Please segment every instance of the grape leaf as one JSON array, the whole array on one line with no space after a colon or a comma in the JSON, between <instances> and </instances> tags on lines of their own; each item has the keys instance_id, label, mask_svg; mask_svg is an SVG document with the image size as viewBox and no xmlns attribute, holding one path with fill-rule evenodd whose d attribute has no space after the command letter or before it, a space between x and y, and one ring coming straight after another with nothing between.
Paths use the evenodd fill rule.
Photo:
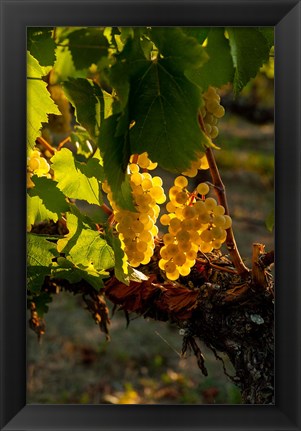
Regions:
<instances>
[{"instance_id":1,"label":"grape leaf","mask_svg":"<svg viewBox=\"0 0 301 431\"><path fill-rule=\"evenodd\" d=\"M99 139L99 145L100 149L103 153L103 165L106 178L111 189L115 203L120 207L132 211L136 211L133 202L131 189L126 171L130 155L127 134L126 130L121 136L116 136L116 130L120 116L116 114L104 120Z\"/></svg>"},{"instance_id":2,"label":"grape leaf","mask_svg":"<svg viewBox=\"0 0 301 431\"><path fill-rule=\"evenodd\" d=\"M32 180L35 186L28 191L27 212L27 225L29 229L34 224L46 220L52 220L55 222L60 218L62 213L68 211L69 207L66 201L66 199L62 192L56 187L57 183L50 178L33 176Z\"/></svg>"},{"instance_id":3,"label":"grape leaf","mask_svg":"<svg viewBox=\"0 0 301 431\"><path fill-rule=\"evenodd\" d=\"M90 134L92 138L98 137L101 121L105 115L105 105L103 93L99 86L94 82L92 80L80 78L69 78L69 80L64 82L63 86L66 96L75 108L75 115L77 120ZM110 101L113 102L113 98L106 96L106 102ZM107 110L111 108L107 108Z\"/></svg>"},{"instance_id":4,"label":"grape leaf","mask_svg":"<svg viewBox=\"0 0 301 431\"><path fill-rule=\"evenodd\" d=\"M122 247L120 239L112 233L112 231L107 229L106 233L106 237L114 252L115 260L114 273L117 279L123 283L129 286L130 279L130 275L129 270L130 268L127 261L127 258Z\"/></svg>"},{"instance_id":5,"label":"grape leaf","mask_svg":"<svg viewBox=\"0 0 301 431\"><path fill-rule=\"evenodd\" d=\"M88 68L92 63L97 64L100 59L108 54L108 50L109 44L107 38L103 34L103 30L96 28L87 28L76 30L72 32L68 35L69 41L69 48L71 52L74 64L77 69L81 69Z\"/></svg>"},{"instance_id":6,"label":"grape leaf","mask_svg":"<svg viewBox=\"0 0 301 431\"><path fill-rule=\"evenodd\" d=\"M233 27L231 28L227 28L233 61L235 69L234 82L234 90L236 94L240 92L250 79L256 76L261 66L268 60L269 56L270 46L265 36L256 28Z\"/></svg>"},{"instance_id":7,"label":"grape leaf","mask_svg":"<svg viewBox=\"0 0 301 431\"><path fill-rule=\"evenodd\" d=\"M56 45L52 37L53 28L49 27L27 27L27 49L30 51L31 55L37 59L41 66L52 66L56 59L55 53Z\"/></svg>"},{"instance_id":8,"label":"grape leaf","mask_svg":"<svg viewBox=\"0 0 301 431\"><path fill-rule=\"evenodd\" d=\"M76 70L73 61L71 53L67 46L57 46L56 51L56 61L53 68L52 73L53 79L57 82L61 82L66 81L69 77L78 78L87 78L87 69Z\"/></svg>"},{"instance_id":9,"label":"grape leaf","mask_svg":"<svg viewBox=\"0 0 301 431\"><path fill-rule=\"evenodd\" d=\"M30 295L28 295L28 300L34 302L36 308L37 314L38 312L39 317L43 317L45 313L47 313L49 308L47 304L52 302L52 295L47 292L39 292L41 293Z\"/></svg>"},{"instance_id":10,"label":"grape leaf","mask_svg":"<svg viewBox=\"0 0 301 431\"><path fill-rule=\"evenodd\" d=\"M85 267L89 267L93 266L96 271L103 271L114 267L114 254L112 249L105 240L101 237L99 232L91 229L90 227L84 224L75 214L67 213L67 226L69 233L62 239L58 240L58 251L66 254L75 265L82 265Z\"/></svg>"},{"instance_id":11,"label":"grape leaf","mask_svg":"<svg viewBox=\"0 0 301 431\"><path fill-rule=\"evenodd\" d=\"M27 237L27 283L28 289L32 292L38 292L43 284L45 276L50 275L52 262L52 259L58 256L58 252L57 251L54 243L49 241L45 237L38 235L33 234L29 233Z\"/></svg>"},{"instance_id":12,"label":"grape leaf","mask_svg":"<svg viewBox=\"0 0 301 431\"><path fill-rule=\"evenodd\" d=\"M139 29L136 29L134 38L128 38L121 53L115 55L115 64L110 68L109 79L110 83L116 92L122 109L124 109L127 105L130 88L130 78L143 69L148 62L146 59L140 43L140 33Z\"/></svg>"},{"instance_id":13,"label":"grape leaf","mask_svg":"<svg viewBox=\"0 0 301 431\"><path fill-rule=\"evenodd\" d=\"M268 43L270 48L274 45L274 40L275 34L274 27L259 27L258 29L262 34L264 36Z\"/></svg>"},{"instance_id":14,"label":"grape leaf","mask_svg":"<svg viewBox=\"0 0 301 431\"><path fill-rule=\"evenodd\" d=\"M187 35L195 38L202 45L208 35L208 33L210 29L209 27L181 27L181 30Z\"/></svg>"},{"instance_id":15,"label":"grape leaf","mask_svg":"<svg viewBox=\"0 0 301 431\"><path fill-rule=\"evenodd\" d=\"M203 134L198 123L198 113L200 105L200 96L199 89L193 84L181 73L176 73L170 70L164 59L153 62L148 62L148 66L132 80L129 104L129 120L135 122L134 126L130 129L130 144L132 153L140 153L147 151L151 160L158 162L161 167L174 172L182 172L190 166L192 160L196 159L198 152L211 145L209 139Z\"/></svg>"},{"instance_id":16,"label":"grape leaf","mask_svg":"<svg viewBox=\"0 0 301 431\"><path fill-rule=\"evenodd\" d=\"M54 173L54 177L57 182L57 187L69 198L85 200L90 203L100 205L102 204L101 186L101 182L103 179L103 169L98 159L93 157L88 160L87 163L80 163L76 161L71 151L67 148L63 148L54 155L51 160Z\"/></svg>"},{"instance_id":17,"label":"grape leaf","mask_svg":"<svg viewBox=\"0 0 301 431\"><path fill-rule=\"evenodd\" d=\"M224 28L222 27L211 28L208 35L208 43L206 49L209 59L203 67L186 71L185 75L195 84L199 86L205 92L209 85L219 87L227 83L232 81L234 73L233 61L230 52L230 48L228 40L224 37Z\"/></svg>"},{"instance_id":18,"label":"grape leaf","mask_svg":"<svg viewBox=\"0 0 301 431\"><path fill-rule=\"evenodd\" d=\"M108 277L109 273L105 271L97 272L93 266L87 267L76 265L72 262L65 258L59 257L56 264L53 265L51 273L52 277L60 279L64 279L72 283L77 283L83 280L87 281L95 290L99 291L103 286L103 278Z\"/></svg>"},{"instance_id":19,"label":"grape leaf","mask_svg":"<svg viewBox=\"0 0 301 431\"><path fill-rule=\"evenodd\" d=\"M207 60L207 56L204 49L195 38L187 35L181 28L173 27L153 27L151 30L151 38L154 42L162 55L164 56L166 67L183 72L188 69L193 69L201 67Z\"/></svg>"},{"instance_id":20,"label":"grape leaf","mask_svg":"<svg viewBox=\"0 0 301 431\"><path fill-rule=\"evenodd\" d=\"M45 70L41 67L36 59L27 51L27 143L28 149L34 148L36 138L40 135L41 123L48 122L48 118L47 114L55 114L60 115L60 112L57 106L51 98L49 93L47 90L47 84L41 79L45 74Z\"/></svg>"}]
</instances>

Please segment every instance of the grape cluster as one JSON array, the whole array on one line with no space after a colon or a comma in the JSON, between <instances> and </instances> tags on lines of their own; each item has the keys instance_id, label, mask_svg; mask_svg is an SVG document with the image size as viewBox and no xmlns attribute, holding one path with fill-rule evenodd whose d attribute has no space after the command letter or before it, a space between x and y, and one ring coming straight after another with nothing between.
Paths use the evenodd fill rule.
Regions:
<instances>
[{"instance_id":1,"label":"grape cluster","mask_svg":"<svg viewBox=\"0 0 301 431\"><path fill-rule=\"evenodd\" d=\"M104 181L102 189L106 192L114 213L114 218L117 223L116 229L119 234L123 249L128 259L129 263L132 267L137 267L141 264L145 264L149 263L154 251L155 244L154 239L158 233L158 229L155 224L160 212L159 204L165 203L166 199L162 185L162 179L157 176L153 176L148 172L143 172L143 170L152 170L156 168L157 164L150 161L146 152L138 156L132 156L128 167L131 188L136 210L136 212L125 210L118 207L114 201L110 188Z\"/></svg>"},{"instance_id":2,"label":"grape cluster","mask_svg":"<svg viewBox=\"0 0 301 431\"><path fill-rule=\"evenodd\" d=\"M205 197L209 191L209 186L205 183L200 183L194 192L190 194L187 189L188 181L186 177L181 175L175 179L174 184L169 191L169 201L166 206L168 213L161 216L160 221L162 225L168 226L168 232L163 237L164 246L160 250L161 258L159 262L159 267L164 271L169 280L176 280L181 276L187 276L190 272L191 268L195 265L198 251L205 253L209 253L214 249L219 249L226 238L226 229L230 228L232 223L231 218L225 214L225 210L223 206L217 204L216 200L211 197Z\"/></svg>"},{"instance_id":3,"label":"grape cluster","mask_svg":"<svg viewBox=\"0 0 301 431\"><path fill-rule=\"evenodd\" d=\"M50 177L49 170L50 172L50 166L47 161L41 154L37 149L34 149L29 152L27 159L27 188L35 187L34 186L34 184L31 179L32 175L36 175L40 177L45 176Z\"/></svg>"},{"instance_id":4,"label":"grape cluster","mask_svg":"<svg viewBox=\"0 0 301 431\"><path fill-rule=\"evenodd\" d=\"M213 140L218 136L219 131L217 125L219 119L223 117L225 113L225 109L220 103L220 97L215 88L211 86L209 86L208 90L203 94L203 98L205 103L201 111L204 123L205 131Z\"/></svg>"}]
</instances>

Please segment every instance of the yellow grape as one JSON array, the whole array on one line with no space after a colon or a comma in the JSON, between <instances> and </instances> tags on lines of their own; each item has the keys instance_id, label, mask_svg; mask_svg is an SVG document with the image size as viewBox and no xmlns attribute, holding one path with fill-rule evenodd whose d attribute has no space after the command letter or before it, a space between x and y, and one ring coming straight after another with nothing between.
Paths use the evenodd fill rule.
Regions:
<instances>
[{"instance_id":1,"label":"yellow grape","mask_svg":"<svg viewBox=\"0 0 301 431\"><path fill-rule=\"evenodd\" d=\"M208 194L209 190L209 188L208 184L204 183L200 183L197 187L197 191L200 195L204 195Z\"/></svg>"},{"instance_id":2,"label":"yellow grape","mask_svg":"<svg viewBox=\"0 0 301 431\"><path fill-rule=\"evenodd\" d=\"M174 183L175 186L183 188L187 187L188 183L188 181L186 177L182 176L179 176L175 178Z\"/></svg>"},{"instance_id":3,"label":"yellow grape","mask_svg":"<svg viewBox=\"0 0 301 431\"><path fill-rule=\"evenodd\" d=\"M160 223L164 226L165 226L169 225L170 221L170 216L167 214L163 214L160 218Z\"/></svg>"}]
</instances>

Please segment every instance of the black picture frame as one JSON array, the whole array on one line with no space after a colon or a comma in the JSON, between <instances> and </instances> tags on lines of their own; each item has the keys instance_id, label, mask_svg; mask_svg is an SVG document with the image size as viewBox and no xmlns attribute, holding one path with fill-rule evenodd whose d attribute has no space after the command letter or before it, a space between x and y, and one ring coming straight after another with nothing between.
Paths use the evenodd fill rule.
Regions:
<instances>
[{"instance_id":1,"label":"black picture frame","mask_svg":"<svg viewBox=\"0 0 301 431\"><path fill-rule=\"evenodd\" d=\"M174 430L269 430L294 431L301 430L300 409L301 402L300 393L300 319L301 311L300 291L300 178L300 51L300 1L270 0L152 1L75 1L1 0L1 156L1 299L1 383L0 404L1 430L101 430L105 431L138 430ZM54 25L104 25L225 26L275 26L276 66L275 140L276 241L276 402L274 406L222 405L186 406L140 405L26 405L26 294L25 283L26 261L25 173L26 159L25 139L26 133L26 26L50 26Z\"/></svg>"}]
</instances>

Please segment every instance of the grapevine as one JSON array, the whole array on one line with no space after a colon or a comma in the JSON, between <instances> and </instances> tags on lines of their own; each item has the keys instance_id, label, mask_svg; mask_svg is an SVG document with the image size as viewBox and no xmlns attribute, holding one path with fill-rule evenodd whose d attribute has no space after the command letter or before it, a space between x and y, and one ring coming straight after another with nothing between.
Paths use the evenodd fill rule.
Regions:
<instances>
[{"instance_id":1,"label":"grapevine","mask_svg":"<svg viewBox=\"0 0 301 431\"><path fill-rule=\"evenodd\" d=\"M203 374L207 375L203 356L196 340L202 340L219 360L216 350L226 353L237 372L236 380L246 401L253 384L260 400L269 404L273 398L272 365L273 279L270 270L273 260L273 252L265 253L264 246L258 243L253 244L252 267L248 267L240 253L234 235L235 215L229 206L226 191L214 152L224 152L220 122L224 122L226 104L223 95L232 89L236 97L268 60L273 44L270 29L205 28L199 31L195 28L139 27L59 28L29 29L27 58L28 92L27 174L28 220L28 308L31 313L30 326L40 337L45 331L44 317L54 294L62 290L81 295L94 320L109 339L109 315L106 298L125 311L176 324L183 339L182 354L191 349ZM253 373L244 355L244 350L260 364L257 354L261 349L264 366ZM249 316L263 315L267 326L249 326ZM259 388L259 376L264 380L266 388Z\"/></svg>"}]
</instances>

